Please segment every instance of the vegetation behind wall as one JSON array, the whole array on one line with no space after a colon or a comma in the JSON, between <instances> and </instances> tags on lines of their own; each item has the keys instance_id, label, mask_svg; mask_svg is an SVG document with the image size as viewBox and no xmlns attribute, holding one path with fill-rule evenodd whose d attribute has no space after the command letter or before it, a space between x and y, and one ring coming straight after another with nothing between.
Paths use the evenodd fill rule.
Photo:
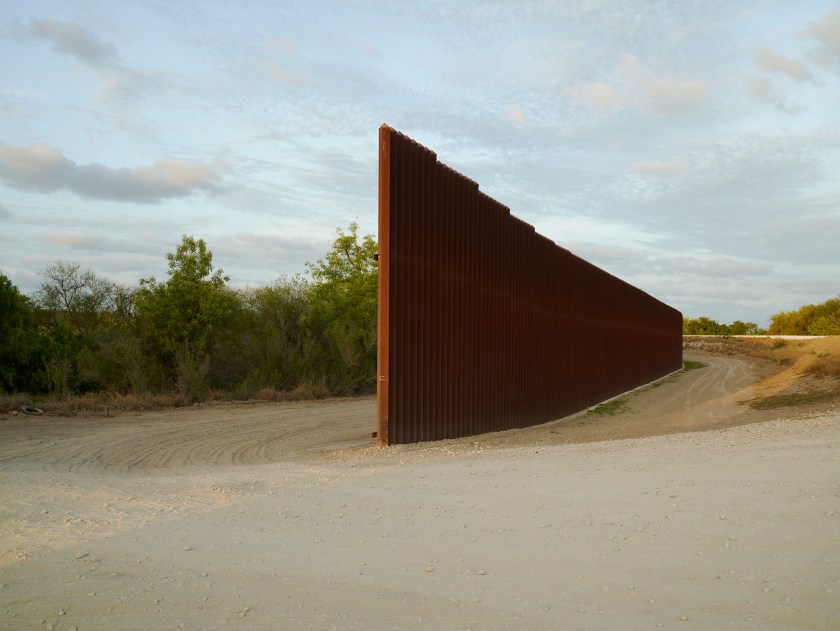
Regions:
<instances>
[{"instance_id":1,"label":"vegetation behind wall","mask_svg":"<svg viewBox=\"0 0 840 631\"><path fill-rule=\"evenodd\" d=\"M93 392L138 397L167 393L185 405L210 398L282 398L288 396L312 398L374 391L376 328L376 242L371 235L360 237L356 223L341 231L324 258L308 265L312 279L282 276L269 286L234 291L222 269L213 267L213 255L203 240L185 235L174 251L167 254L167 279L143 278L137 287L118 286L73 262L55 261L41 271L42 284L31 298L21 294L9 278L0 274L0 391L44 395L59 399Z\"/></svg>"}]
</instances>

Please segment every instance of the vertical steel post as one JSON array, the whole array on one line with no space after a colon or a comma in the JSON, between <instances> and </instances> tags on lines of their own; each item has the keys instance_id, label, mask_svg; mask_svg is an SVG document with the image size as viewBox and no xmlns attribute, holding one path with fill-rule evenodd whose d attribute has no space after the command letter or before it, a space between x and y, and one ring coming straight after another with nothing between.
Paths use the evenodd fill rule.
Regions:
<instances>
[{"instance_id":1,"label":"vertical steel post","mask_svg":"<svg viewBox=\"0 0 840 631\"><path fill-rule=\"evenodd\" d=\"M390 345L389 341L390 279L390 202L391 190L390 183L391 129L384 124L379 130L379 170L378 193L378 259L377 350L377 417L376 421L377 433L377 445L383 446L389 444L389 393Z\"/></svg>"}]
</instances>

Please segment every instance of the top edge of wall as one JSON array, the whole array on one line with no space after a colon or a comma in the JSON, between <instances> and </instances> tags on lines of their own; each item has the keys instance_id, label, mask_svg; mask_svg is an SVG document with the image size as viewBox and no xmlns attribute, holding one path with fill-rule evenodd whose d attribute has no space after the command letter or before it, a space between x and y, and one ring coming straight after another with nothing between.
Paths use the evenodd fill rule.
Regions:
<instances>
[{"instance_id":1,"label":"top edge of wall","mask_svg":"<svg viewBox=\"0 0 840 631\"><path fill-rule=\"evenodd\" d=\"M539 233L533 225L513 214L509 207L480 190L480 185L476 181L437 159L437 153L403 133L384 123L380 126L380 130L385 130L392 134L397 136L402 140L426 152L435 158L438 164L446 171L475 187L480 195L493 202L507 211L509 218L521 224L538 236L553 244L557 249L570 255L584 264L606 275L614 278L633 290L645 295L682 316L678 310L633 284L588 261L570 250L554 242L551 238Z\"/></svg>"},{"instance_id":2,"label":"top edge of wall","mask_svg":"<svg viewBox=\"0 0 840 631\"><path fill-rule=\"evenodd\" d=\"M436 152L403 133L384 123L380 126L380 130L388 131L392 135L396 135L402 140L426 152L435 158L437 158Z\"/></svg>"},{"instance_id":3,"label":"top edge of wall","mask_svg":"<svg viewBox=\"0 0 840 631\"><path fill-rule=\"evenodd\" d=\"M501 209L509 213L510 213L510 208L504 204L480 190L479 189L478 195L486 201L492 202Z\"/></svg>"}]
</instances>

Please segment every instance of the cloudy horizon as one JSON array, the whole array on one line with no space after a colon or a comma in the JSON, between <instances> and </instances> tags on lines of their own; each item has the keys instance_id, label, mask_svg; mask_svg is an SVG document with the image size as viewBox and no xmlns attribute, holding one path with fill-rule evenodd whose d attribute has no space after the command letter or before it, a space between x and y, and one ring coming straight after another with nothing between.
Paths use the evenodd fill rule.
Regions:
<instances>
[{"instance_id":1,"label":"cloudy horizon","mask_svg":"<svg viewBox=\"0 0 840 631\"><path fill-rule=\"evenodd\" d=\"M0 7L0 127L0 271L28 295L39 286L38 271L54 260L75 261L112 280L133 285L142 277L165 277L165 253L175 249L183 233L204 239L235 287L264 285L325 255L337 229L357 220L363 233L376 233L377 129L384 122L435 151L441 161L479 183L481 189L561 246L682 311L686 317L708 316L722 322L751 321L765 327L770 315L840 294L840 8L838 2L740 2L496 1L402 3L313 1L305 4L246 1L240 3L72 0Z\"/></svg>"}]
</instances>

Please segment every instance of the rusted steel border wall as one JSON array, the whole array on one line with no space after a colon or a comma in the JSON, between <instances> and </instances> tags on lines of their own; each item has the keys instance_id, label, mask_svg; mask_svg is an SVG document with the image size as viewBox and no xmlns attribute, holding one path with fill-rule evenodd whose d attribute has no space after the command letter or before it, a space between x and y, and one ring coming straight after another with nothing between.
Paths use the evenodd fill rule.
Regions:
<instances>
[{"instance_id":1,"label":"rusted steel border wall","mask_svg":"<svg viewBox=\"0 0 840 631\"><path fill-rule=\"evenodd\" d=\"M508 208L479 191L478 184L437 161L436 154L385 125L380 129L378 363L377 423L378 441L381 445L437 440L534 425L571 414L681 368L682 315L678 311L578 257L535 232L532 226L511 215Z\"/></svg>"}]
</instances>

